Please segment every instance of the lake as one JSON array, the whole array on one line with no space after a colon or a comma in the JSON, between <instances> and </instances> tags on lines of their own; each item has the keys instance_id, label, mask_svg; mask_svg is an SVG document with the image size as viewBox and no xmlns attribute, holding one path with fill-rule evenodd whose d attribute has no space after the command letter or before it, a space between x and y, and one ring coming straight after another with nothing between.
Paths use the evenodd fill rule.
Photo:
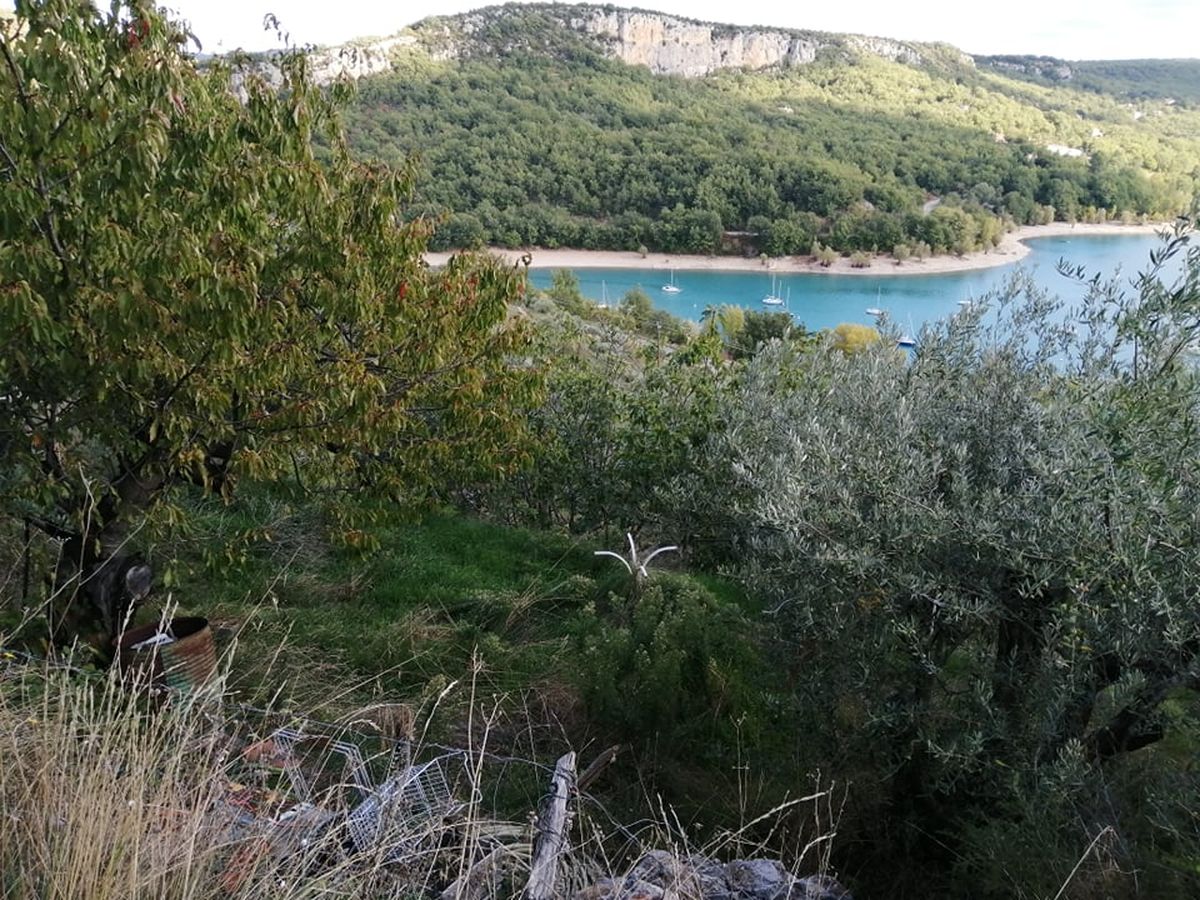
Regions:
<instances>
[{"instance_id":1,"label":"lake","mask_svg":"<svg viewBox=\"0 0 1200 900\"><path fill-rule=\"evenodd\" d=\"M994 268L932 275L845 275L777 274L777 295L789 298L787 309L810 331L833 327L842 322L873 324L875 318L865 312L870 306L885 309L901 330L917 331L923 323L952 315L959 307L959 301L975 299L1002 286L1019 267L1031 272L1038 284L1067 299L1081 296L1082 288L1055 271L1059 259L1111 277L1119 271L1126 285L1149 265L1149 252L1161 243L1154 235L1038 237L1029 241L1032 252L1022 260ZM681 292L669 295L660 289L671 277L667 270L581 268L574 270L584 295L599 302L605 294L613 305L630 289L641 288L656 306L684 319L698 320L707 305L731 304L759 310L778 310L760 303L772 288L772 274L766 270L760 273L675 270L674 279ZM543 288L550 286L553 269L531 269L531 284ZM892 265L876 263L882 274Z\"/></svg>"}]
</instances>

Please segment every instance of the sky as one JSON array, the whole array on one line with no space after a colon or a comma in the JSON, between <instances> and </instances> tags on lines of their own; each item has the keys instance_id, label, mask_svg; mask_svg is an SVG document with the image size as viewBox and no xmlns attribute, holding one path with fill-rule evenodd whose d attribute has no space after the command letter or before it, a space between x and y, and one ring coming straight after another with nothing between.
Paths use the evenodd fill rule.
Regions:
<instances>
[{"instance_id":1,"label":"sky","mask_svg":"<svg viewBox=\"0 0 1200 900\"><path fill-rule=\"evenodd\" d=\"M904 39L946 41L970 53L1029 53L1071 59L1200 57L1200 0L993 0L989 3L960 0L845 0L808 4L771 0L740 0L736 3L709 0L642 0L638 3L615 2L617 6L636 6L715 22L862 33ZM389 34L426 16L460 12L486 5L486 0L409 0L400 4L383 0L160 0L191 22L207 53L234 49L261 50L279 45L262 27L264 14L274 13L297 44L334 44L356 37ZM10 7L13 0L0 0L0 8Z\"/></svg>"}]
</instances>

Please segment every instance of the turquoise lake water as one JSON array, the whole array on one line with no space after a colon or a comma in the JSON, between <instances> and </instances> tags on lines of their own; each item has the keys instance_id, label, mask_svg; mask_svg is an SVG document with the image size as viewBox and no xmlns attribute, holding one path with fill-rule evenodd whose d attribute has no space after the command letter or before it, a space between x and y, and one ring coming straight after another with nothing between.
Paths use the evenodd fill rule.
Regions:
<instances>
[{"instance_id":1,"label":"turquoise lake water","mask_svg":"<svg viewBox=\"0 0 1200 900\"><path fill-rule=\"evenodd\" d=\"M923 323L952 315L959 307L959 300L972 300L1001 287L1019 267L1029 271L1040 285L1068 300L1079 297L1083 289L1056 271L1060 258L1108 277L1119 273L1126 285L1149 266L1149 252L1161 243L1154 235L1049 237L1030 240L1031 253L1020 261L989 269L933 275L846 275L777 274L777 295L789 298L788 309L809 331L833 327L842 322L873 324L875 318L865 312L870 307L885 309L901 330L917 331ZM677 269L673 276L682 293L668 294L660 289L670 278L669 270L655 270L582 268L574 270L584 295L599 302L606 293L610 303L616 304L628 289L642 288L655 305L685 319L698 320L707 305L733 304L760 310L776 310L760 301L772 288L771 272L719 272ZM553 269L534 269L529 278L536 287L549 287ZM883 273L892 263L874 264Z\"/></svg>"}]
</instances>

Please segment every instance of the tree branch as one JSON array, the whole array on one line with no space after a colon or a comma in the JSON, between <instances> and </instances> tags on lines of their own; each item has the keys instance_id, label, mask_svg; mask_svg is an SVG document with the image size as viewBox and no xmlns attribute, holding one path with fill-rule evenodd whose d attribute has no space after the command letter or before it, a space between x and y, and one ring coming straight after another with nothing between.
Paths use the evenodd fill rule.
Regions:
<instances>
[{"instance_id":1,"label":"tree branch","mask_svg":"<svg viewBox=\"0 0 1200 900\"><path fill-rule=\"evenodd\" d=\"M1160 695L1158 691L1122 709L1107 726L1090 736L1087 741L1088 754L1098 762L1103 762L1122 753L1131 752L1157 742L1164 736L1165 731L1161 722L1156 718L1157 706L1165 696L1166 691L1162 690Z\"/></svg>"},{"instance_id":2,"label":"tree branch","mask_svg":"<svg viewBox=\"0 0 1200 900\"><path fill-rule=\"evenodd\" d=\"M33 514L29 514L24 517L27 522L52 538L59 540L69 540L78 536L77 532L65 528L43 517Z\"/></svg>"},{"instance_id":3,"label":"tree branch","mask_svg":"<svg viewBox=\"0 0 1200 900\"><path fill-rule=\"evenodd\" d=\"M1093 758L1101 762L1126 752L1131 752L1157 742L1165 735L1165 728L1159 717L1159 707L1171 691L1182 686L1193 686L1200 682L1200 672L1195 671L1195 662L1200 650L1200 640L1192 640L1180 647L1184 655L1175 666L1159 660L1140 660L1128 666L1146 675L1149 683L1136 699L1121 710L1102 728L1087 739L1086 745Z\"/></svg>"},{"instance_id":4,"label":"tree branch","mask_svg":"<svg viewBox=\"0 0 1200 900\"><path fill-rule=\"evenodd\" d=\"M27 94L17 66L11 54L8 40L0 40L0 52L3 56L13 80L18 99L23 109L27 112L29 111L29 99Z\"/></svg>"},{"instance_id":5,"label":"tree branch","mask_svg":"<svg viewBox=\"0 0 1200 900\"><path fill-rule=\"evenodd\" d=\"M45 213L37 226L50 243L53 250L61 265L64 281L69 280L68 257L58 235L54 219L52 204L42 171L39 167L35 166L36 175L34 185L45 206ZM17 66L13 58L7 41L0 41L0 49L13 80L18 99L27 114L30 109L30 102Z\"/></svg>"},{"instance_id":6,"label":"tree branch","mask_svg":"<svg viewBox=\"0 0 1200 900\"><path fill-rule=\"evenodd\" d=\"M11 152L4 143L0 140L0 156L2 156L9 170L15 178L18 171L18 166Z\"/></svg>"}]
</instances>

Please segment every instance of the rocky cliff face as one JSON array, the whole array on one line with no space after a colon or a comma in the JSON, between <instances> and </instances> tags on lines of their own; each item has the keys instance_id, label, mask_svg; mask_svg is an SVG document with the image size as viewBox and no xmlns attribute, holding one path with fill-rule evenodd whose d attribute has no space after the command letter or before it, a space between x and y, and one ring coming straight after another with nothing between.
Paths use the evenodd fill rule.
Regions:
<instances>
[{"instance_id":1,"label":"rocky cliff face","mask_svg":"<svg viewBox=\"0 0 1200 900\"><path fill-rule=\"evenodd\" d=\"M596 6L547 4L518 7L491 7L454 17L426 19L397 36L315 51L311 60L317 81L326 82L344 76L358 78L389 70L398 53L418 51L440 60L511 52L519 46L552 52L545 39L547 24L584 40L606 55L632 65L646 66L655 74L702 77L724 69L760 69L811 64L822 51L869 54L912 65L923 63L923 46L884 38L780 29L748 28L713 24L659 13ZM960 56L970 66L970 57Z\"/></svg>"},{"instance_id":2,"label":"rocky cliff face","mask_svg":"<svg viewBox=\"0 0 1200 900\"><path fill-rule=\"evenodd\" d=\"M1075 73L1066 61L1050 57L1020 56L975 56L975 61L981 66L992 68L1008 73L1016 73L1044 78L1055 81L1070 81Z\"/></svg>"},{"instance_id":3,"label":"rocky cliff face","mask_svg":"<svg viewBox=\"0 0 1200 900\"><path fill-rule=\"evenodd\" d=\"M698 77L726 68L760 69L783 64L801 64L813 61L823 45L817 38L774 31L720 29L708 24L683 20L663 15L622 10L596 10L591 15L575 18L570 24L582 32L601 38L611 55L629 64L647 66L653 73Z\"/></svg>"},{"instance_id":4,"label":"rocky cliff face","mask_svg":"<svg viewBox=\"0 0 1200 900\"><path fill-rule=\"evenodd\" d=\"M355 79L390 70L394 55L401 50L415 46L418 40L412 35L400 35L378 40L361 42L352 46L317 51L310 56L313 75L318 82L331 82L344 75Z\"/></svg>"},{"instance_id":5,"label":"rocky cliff face","mask_svg":"<svg viewBox=\"0 0 1200 900\"><path fill-rule=\"evenodd\" d=\"M723 69L738 68L755 70L777 66L801 65L812 62L820 50L833 46L846 47L908 63L921 63L921 55L910 45L886 39L854 36L839 37L820 33L721 26L654 13L608 8L594 8L570 18L568 24L577 30L600 38L610 54L629 64L647 66L653 73L698 77Z\"/></svg>"}]
</instances>

